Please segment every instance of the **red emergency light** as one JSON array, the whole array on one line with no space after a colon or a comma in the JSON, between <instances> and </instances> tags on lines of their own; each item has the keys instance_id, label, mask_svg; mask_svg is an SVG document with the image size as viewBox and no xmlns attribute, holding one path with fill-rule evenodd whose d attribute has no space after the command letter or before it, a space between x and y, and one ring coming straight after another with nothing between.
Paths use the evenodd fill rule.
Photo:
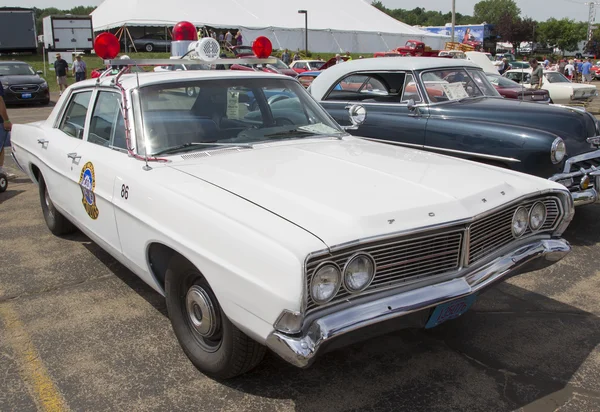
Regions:
<instances>
[{"instance_id":1,"label":"red emergency light","mask_svg":"<svg viewBox=\"0 0 600 412\"><path fill-rule=\"evenodd\" d=\"M109 59L114 59L118 54L120 50L120 43L117 37L113 34L108 32L104 32L99 34L95 39L94 44L94 49L97 56L104 60Z\"/></svg>"},{"instance_id":2,"label":"red emergency light","mask_svg":"<svg viewBox=\"0 0 600 412\"><path fill-rule=\"evenodd\" d=\"M261 58L267 58L271 56L272 50L272 44L270 40L264 36L260 36L256 38L252 45L252 49L256 57Z\"/></svg>"},{"instance_id":3,"label":"red emergency light","mask_svg":"<svg viewBox=\"0 0 600 412\"><path fill-rule=\"evenodd\" d=\"M194 41L198 40L198 35L195 26L191 22L185 21L181 21L175 25L172 32L173 40L176 41Z\"/></svg>"}]
</instances>

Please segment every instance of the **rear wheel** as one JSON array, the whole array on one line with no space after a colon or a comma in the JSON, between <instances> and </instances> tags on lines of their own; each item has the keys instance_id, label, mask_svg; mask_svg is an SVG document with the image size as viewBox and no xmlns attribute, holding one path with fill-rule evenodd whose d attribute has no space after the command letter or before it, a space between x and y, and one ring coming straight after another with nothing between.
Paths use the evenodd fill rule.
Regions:
<instances>
[{"instance_id":1,"label":"rear wheel","mask_svg":"<svg viewBox=\"0 0 600 412\"><path fill-rule=\"evenodd\" d=\"M165 288L168 313L176 336L186 355L198 369L207 375L222 379L232 378L253 369L263 358L266 348L250 338L237 328L227 317L221 308L217 299L205 278L190 262L180 256L175 256L170 262L166 273Z\"/></svg>"},{"instance_id":2,"label":"rear wheel","mask_svg":"<svg viewBox=\"0 0 600 412\"><path fill-rule=\"evenodd\" d=\"M39 182L39 191L41 206L44 218L48 228L53 234L58 236L71 233L76 230L75 226L56 209L51 199L43 177L40 173Z\"/></svg>"},{"instance_id":3,"label":"rear wheel","mask_svg":"<svg viewBox=\"0 0 600 412\"><path fill-rule=\"evenodd\" d=\"M2 173L0 173L0 193L4 192L7 190L8 184L8 179L6 174Z\"/></svg>"},{"instance_id":4,"label":"rear wheel","mask_svg":"<svg viewBox=\"0 0 600 412\"><path fill-rule=\"evenodd\" d=\"M145 45L145 49L147 52L151 52L155 49L154 48L153 44L149 44L151 43Z\"/></svg>"}]
</instances>

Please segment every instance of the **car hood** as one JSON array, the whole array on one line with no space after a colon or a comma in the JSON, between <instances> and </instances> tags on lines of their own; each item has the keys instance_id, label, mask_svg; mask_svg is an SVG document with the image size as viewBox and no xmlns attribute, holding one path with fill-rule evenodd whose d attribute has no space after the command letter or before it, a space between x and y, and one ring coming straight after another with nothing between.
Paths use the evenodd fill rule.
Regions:
<instances>
[{"instance_id":1,"label":"car hood","mask_svg":"<svg viewBox=\"0 0 600 412\"><path fill-rule=\"evenodd\" d=\"M511 99L493 98L477 98L458 102L451 102L432 106L431 115L438 116L443 116L456 119L469 119L514 125L547 131L563 138L570 156L591 150L585 139L596 135L596 127L595 118L581 109L558 106L543 105ZM496 116L499 112L502 116Z\"/></svg>"},{"instance_id":2,"label":"car hood","mask_svg":"<svg viewBox=\"0 0 600 412\"><path fill-rule=\"evenodd\" d=\"M342 140L323 138L270 144L236 152L224 151L220 154L191 160L175 160L170 167L222 188L295 224L313 234L330 247L349 241L469 218L514 199L537 191L560 186L542 179L480 164L426 152L347 137ZM190 196L194 196L194 188L183 188Z\"/></svg>"},{"instance_id":3,"label":"car hood","mask_svg":"<svg viewBox=\"0 0 600 412\"><path fill-rule=\"evenodd\" d=\"M8 83L9 85L28 84L40 84L46 81L37 75L6 75L4 76L0 76L0 80L4 83Z\"/></svg>"}]
</instances>

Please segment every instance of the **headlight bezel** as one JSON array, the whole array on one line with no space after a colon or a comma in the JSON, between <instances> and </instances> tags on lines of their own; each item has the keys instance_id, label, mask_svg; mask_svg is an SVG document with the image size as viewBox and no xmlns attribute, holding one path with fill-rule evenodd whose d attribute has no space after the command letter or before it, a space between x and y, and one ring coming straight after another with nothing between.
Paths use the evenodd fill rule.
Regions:
<instances>
[{"instance_id":1,"label":"headlight bezel","mask_svg":"<svg viewBox=\"0 0 600 412\"><path fill-rule=\"evenodd\" d=\"M346 262L343 268L342 273L342 283L344 288L348 293L353 294L357 294L362 292L369 287L374 279L376 271L376 263L374 258L368 253L359 251L351 256ZM362 288L358 289L353 289L350 287L348 285L346 273L351 263L359 257L366 257L370 262L372 266L372 271L369 277L369 279Z\"/></svg>"},{"instance_id":2,"label":"headlight bezel","mask_svg":"<svg viewBox=\"0 0 600 412\"><path fill-rule=\"evenodd\" d=\"M565 158L567 153L566 152L566 146L563 139L559 137L557 137L553 142L551 148L551 160L553 164L560 164ZM562 147L562 155L559 160L558 156L557 158L557 153L559 153L559 148Z\"/></svg>"},{"instance_id":3,"label":"headlight bezel","mask_svg":"<svg viewBox=\"0 0 600 412\"><path fill-rule=\"evenodd\" d=\"M528 223L529 227L532 232L537 232L542 228L545 223L547 219L547 208L545 204L543 202L537 201L531 207L529 212ZM535 208L537 207L539 206L543 207L543 211L544 211L542 220L538 228L534 227L532 220L532 216Z\"/></svg>"},{"instance_id":4,"label":"headlight bezel","mask_svg":"<svg viewBox=\"0 0 600 412\"><path fill-rule=\"evenodd\" d=\"M318 265L314 270L310 280L309 289L308 293L309 293L311 298L316 304L321 306L326 304L335 298L339 291L343 282L343 274L340 268L335 262L331 261L325 261ZM319 272L327 266L330 266L336 269L338 274L338 281L334 291L328 299L324 300L320 300L315 298L315 294L313 292L313 288L315 284L315 280Z\"/></svg>"},{"instance_id":5,"label":"headlight bezel","mask_svg":"<svg viewBox=\"0 0 600 412\"><path fill-rule=\"evenodd\" d=\"M39 84L40 89L45 89L49 87L48 83L46 82L48 81L45 81Z\"/></svg>"},{"instance_id":6,"label":"headlight bezel","mask_svg":"<svg viewBox=\"0 0 600 412\"><path fill-rule=\"evenodd\" d=\"M515 239L519 239L520 238L526 233L529 226L529 212L525 206L519 206L515 211L512 218L511 225L511 231ZM521 233L517 233L515 230L515 219L520 211L524 211L525 220L524 218L525 223L524 228Z\"/></svg>"}]
</instances>

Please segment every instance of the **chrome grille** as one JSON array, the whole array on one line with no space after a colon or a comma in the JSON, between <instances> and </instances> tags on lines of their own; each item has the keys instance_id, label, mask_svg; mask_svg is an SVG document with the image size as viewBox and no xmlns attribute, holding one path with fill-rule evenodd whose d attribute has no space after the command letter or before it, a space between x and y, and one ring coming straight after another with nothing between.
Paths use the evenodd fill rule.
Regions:
<instances>
[{"instance_id":1,"label":"chrome grille","mask_svg":"<svg viewBox=\"0 0 600 412\"><path fill-rule=\"evenodd\" d=\"M482 219L472 224L470 228L469 249L469 257L468 264L474 263L489 254L505 246L514 240L511 228L513 215L518 207L523 206L529 210L537 200L531 200L500 211L492 215ZM540 230L543 231L552 229L556 226L560 213L560 209L558 199L554 198L546 198L543 201L547 209L547 217L545 222ZM529 228L524 236L531 233Z\"/></svg>"},{"instance_id":2,"label":"chrome grille","mask_svg":"<svg viewBox=\"0 0 600 412\"><path fill-rule=\"evenodd\" d=\"M9 90L16 93L28 93L37 92L39 89L39 85L31 84L28 84L24 85L14 85L9 87Z\"/></svg>"},{"instance_id":3,"label":"chrome grille","mask_svg":"<svg viewBox=\"0 0 600 412\"><path fill-rule=\"evenodd\" d=\"M463 233L463 229L456 230L414 238L396 238L384 241L375 242L366 246L358 246L347 249L333 256L327 255L309 259L306 269L307 277L307 290L310 290L310 280L317 266L324 261L333 261L343 270L346 263L353 254L359 251L369 253L375 259L376 269L374 280L364 293L370 291L398 285L426 277L438 275L458 270L460 263ZM334 301L339 301L347 298L350 294L342 286ZM307 310L313 309L316 305L307 293Z\"/></svg>"},{"instance_id":4,"label":"chrome grille","mask_svg":"<svg viewBox=\"0 0 600 412\"><path fill-rule=\"evenodd\" d=\"M569 173L573 173L578 172L583 168L583 169L588 170L592 169L593 167L598 168L600 168L600 158L593 158L585 160L573 163L570 168Z\"/></svg>"}]
</instances>

